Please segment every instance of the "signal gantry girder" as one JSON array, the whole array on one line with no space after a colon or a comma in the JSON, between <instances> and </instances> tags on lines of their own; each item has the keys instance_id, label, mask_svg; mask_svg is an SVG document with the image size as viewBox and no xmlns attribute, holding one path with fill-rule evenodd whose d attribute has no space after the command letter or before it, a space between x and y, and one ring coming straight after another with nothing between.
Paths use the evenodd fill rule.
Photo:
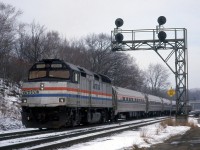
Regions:
<instances>
[{"instance_id":1,"label":"signal gantry girder","mask_svg":"<svg viewBox=\"0 0 200 150\"><path fill-rule=\"evenodd\" d=\"M166 22L166 18L164 16L160 16L158 19L159 26L156 27L156 29L149 29L127 30L123 30L120 28L124 23L122 19L118 18L115 23L117 27L111 33L111 47L112 51L128 51L147 50L151 50L155 51L158 55L175 75L176 89L176 111L177 115L188 115L188 61L187 38L187 30L184 28L164 28L162 25Z\"/></svg>"}]
</instances>

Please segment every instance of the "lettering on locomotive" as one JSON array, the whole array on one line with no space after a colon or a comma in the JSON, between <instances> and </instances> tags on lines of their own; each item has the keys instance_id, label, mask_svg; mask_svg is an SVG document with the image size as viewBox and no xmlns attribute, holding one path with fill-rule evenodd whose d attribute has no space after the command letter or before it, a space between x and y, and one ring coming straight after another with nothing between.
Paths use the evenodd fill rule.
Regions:
<instances>
[{"instance_id":1,"label":"lettering on locomotive","mask_svg":"<svg viewBox=\"0 0 200 150\"><path fill-rule=\"evenodd\" d=\"M22 95L28 95L39 94L39 90L29 90L25 91L22 91Z\"/></svg>"}]
</instances>

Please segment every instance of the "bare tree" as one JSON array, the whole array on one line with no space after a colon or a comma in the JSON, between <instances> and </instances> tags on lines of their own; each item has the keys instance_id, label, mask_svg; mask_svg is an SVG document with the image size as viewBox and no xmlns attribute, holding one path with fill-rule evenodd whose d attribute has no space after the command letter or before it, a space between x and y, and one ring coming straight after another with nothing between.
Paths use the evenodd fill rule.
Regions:
<instances>
[{"instance_id":1,"label":"bare tree","mask_svg":"<svg viewBox=\"0 0 200 150\"><path fill-rule=\"evenodd\" d=\"M45 27L38 24L34 24L36 23L34 22L28 26L25 27L27 28L24 33L23 30L23 28L20 29L18 33L19 33L18 44L18 46L14 48L18 49L18 55L20 55L20 57L26 60L31 63L33 63L43 58L44 55L46 51L45 50L45 44L46 40Z\"/></svg>"},{"instance_id":2,"label":"bare tree","mask_svg":"<svg viewBox=\"0 0 200 150\"><path fill-rule=\"evenodd\" d=\"M142 72L137 65L134 58L130 57L130 56L123 53L116 52L114 53L113 62L114 62L110 69L108 76L112 77L113 79L113 84L119 86L124 87L135 90L140 91L142 86L143 86L143 76Z\"/></svg>"},{"instance_id":3,"label":"bare tree","mask_svg":"<svg viewBox=\"0 0 200 150\"><path fill-rule=\"evenodd\" d=\"M199 101L200 99L200 89L196 88L198 89L190 89L189 92L189 100L194 100Z\"/></svg>"},{"instance_id":4,"label":"bare tree","mask_svg":"<svg viewBox=\"0 0 200 150\"><path fill-rule=\"evenodd\" d=\"M52 32L48 32L46 35L45 43L44 48L45 52L43 58L58 58L59 49L61 48L61 39L58 32L56 31L50 31Z\"/></svg>"},{"instance_id":5,"label":"bare tree","mask_svg":"<svg viewBox=\"0 0 200 150\"><path fill-rule=\"evenodd\" d=\"M16 32L17 18L21 13L21 12L16 10L15 7L11 6L12 5L7 5L3 3L0 2L0 76L5 78L7 71L6 65L8 64L9 57L10 53L13 48Z\"/></svg>"},{"instance_id":6,"label":"bare tree","mask_svg":"<svg viewBox=\"0 0 200 150\"><path fill-rule=\"evenodd\" d=\"M65 40L62 40L60 49L59 50L59 58L63 60L71 63L76 65L85 66L86 54L85 47L82 42L82 40L76 40L70 39L72 40L63 39Z\"/></svg>"},{"instance_id":7,"label":"bare tree","mask_svg":"<svg viewBox=\"0 0 200 150\"><path fill-rule=\"evenodd\" d=\"M26 79L28 68L35 62L43 58L45 58L44 54L49 54L50 56L50 52L48 53L45 48L47 42L46 41L46 35L44 26L40 26L39 24L35 24L35 22L31 23L33 24L22 24L24 23L19 24L18 28L17 29L17 35L15 41L14 47L15 53L14 52L12 56L10 56L10 62L11 64L15 64L15 67L12 66L14 65L10 65L10 67L13 73L11 74L10 78L14 80L14 81L18 81Z\"/></svg>"},{"instance_id":8,"label":"bare tree","mask_svg":"<svg viewBox=\"0 0 200 150\"><path fill-rule=\"evenodd\" d=\"M165 89L169 86L170 82L168 81L169 75L168 70L160 64L154 64L156 65L150 64L146 72L145 73L147 87L150 89L151 94L158 95L160 91L161 91Z\"/></svg>"},{"instance_id":9,"label":"bare tree","mask_svg":"<svg viewBox=\"0 0 200 150\"><path fill-rule=\"evenodd\" d=\"M17 58L24 61L28 61L27 56L26 58L26 54L29 48L30 48L30 44L29 39L30 39L26 28L29 26L26 24L21 23L21 25L20 23L17 29L17 37L15 41L15 44L14 49L15 53L14 53Z\"/></svg>"},{"instance_id":10,"label":"bare tree","mask_svg":"<svg viewBox=\"0 0 200 150\"><path fill-rule=\"evenodd\" d=\"M138 67L135 62L135 60L128 55L124 53L117 52L113 52L111 51L110 42L110 38L108 35L102 34L97 35L93 34L86 37L85 42L85 44L87 52L87 57L85 61L87 62L86 67L95 72L103 74L108 76L113 79L113 84L118 86L130 88L139 90L139 89L143 84L141 73Z\"/></svg>"},{"instance_id":11,"label":"bare tree","mask_svg":"<svg viewBox=\"0 0 200 150\"><path fill-rule=\"evenodd\" d=\"M110 38L108 35L104 34L100 34L96 35L97 34L90 34L92 35L88 35L85 39L84 42L87 52L87 56L88 58L86 59L87 67L88 68L93 71L96 72L104 74L106 74L109 69L111 63L111 57L112 53L110 49Z\"/></svg>"}]
</instances>

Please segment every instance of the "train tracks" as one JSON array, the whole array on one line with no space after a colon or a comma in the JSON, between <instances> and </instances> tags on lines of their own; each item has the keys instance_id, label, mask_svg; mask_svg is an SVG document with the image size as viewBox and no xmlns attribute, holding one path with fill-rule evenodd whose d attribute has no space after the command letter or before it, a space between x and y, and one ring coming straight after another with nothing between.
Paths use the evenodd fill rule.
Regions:
<instances>
[{"instance_id":1,"label":"train tracks","mask_svg":"<svg viewBox=\"0 0 200 150\"><path fill-rule=\"evenodd\" d=\"M43 131L36 130L32 130L24 132L20 132L11 134L0 134L0 150L13 149L35 149L33 150L40 149L53 149L63 147L68 147L77 143L84 142L91 140L95 138L103 137L107 136L127 130L129 130L143 126L144 126L162 121L166 117L159 117L161 118L147 119L137 120L133 121L116 123L108 125L98 126L88 128L88 127L74 129L66 130L58 131L60 130L41 130Z\"/></svg>"},{"instance_id":2,"label":"train tracks","mask_svg":"<svg viewBox=\"0 0 200 150\"><path fill-rule=\"evenodd\" d=\"M40 130L34 129L32 130L20 131L16 132L4 133L0 134L0 141L6 140L19 138L23 137L27 137L30 136L43 134L48 133L54 130Z\"/></svg>"}]
</instances>

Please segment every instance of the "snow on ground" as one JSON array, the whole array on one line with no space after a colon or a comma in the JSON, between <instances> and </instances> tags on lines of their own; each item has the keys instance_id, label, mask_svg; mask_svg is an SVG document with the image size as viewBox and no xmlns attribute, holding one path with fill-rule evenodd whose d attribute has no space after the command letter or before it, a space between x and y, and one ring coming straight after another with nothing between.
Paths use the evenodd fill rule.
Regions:
<instances>
[{"instance_id":1,"label":"snow on ground","mask_svg":"<svg viewBox=\"0 0 200 150\"><path fill-rule=\"evenodd\" d=\"M11 130L15 131L15 129L18 129L23 128L22 122L21 121L14 118L8 118L2 117L4 118L0 118L0 131L6 131Z\"/></svg>"},{"instance_id":2,"label":"snow on ground","mask_svg":"<svg viewBox=\"0 0 200 150\"><path fill-rule=\"evenodd\" d=\"M183 134L191 128L187 126L168 126L164 129L159 123L155 123L157 124L150 125L143 127L142 127L137 130L126 131L121 133L122 134L116 134L109 137L99 138L89 142L83 143L66 148L60 149L58 150L103 150L101 149L110 150L119 150L130 149L135 145L136 145L140 148L145 147L149 147L153 144L163 143L166 140L173 136L177 135L181 135ZM195 122L193 123L197 124L197 120L190 117L190 121ZM199 127L200 127L200 126L198 123Z\"/></svg>"},{"instance_id":3,"label":"snow on ground","mask_svg":"<svg viewBox=\"0 0 200 150\"><path fill-rule=\"evenodd\" d=\"M132 130L123 132L119 134L113 134L112 136L101 138L95 139L95 140L79 144L70 147L59 149L60 150L103 150L101 149L110 150L128 150L135 145L136 145L141 148L142 147L149 147L153 144L162 143L166 140L173 136L183 134L190 129L190 127L184 126L169 126L165 127L165 128L158 123L147 126L143 127L142 127L136 130ZM65 132L67 133L60 132L48 134L33 136L29 138L20 139L23 141L27 141L39 138L43 138L51 136L53 136L61 134L69 134L75 132L72 130L68 131ZM197 119L193 118L189 118L190 122L194 122L196 124L200 127L200 124L197 124ZM104 128L112 126L118 126L115 124L109 124L111 125L107 125L98 127L99 128ZM139 120L131 121L134 122L142 122L145 120L151 120L149 119L144 119L143 121ZM10 143L6 141L2 141L5 142L0 144L0 145L3 144ZM10 131L1 131L0 133L8 132ZM87 130L92 130L92 128L90 128ZM22 129L25 130L31 130L29 129Z\"/></svg>"},{"instance_id":4,"label":"snow on ground","mask_svg":"<svg viewBox=\"0 0 200 150\"><path fill-rule=\"evenodd\" d=\"M0 108L0 131L5 131L14 129L18 129L23 128L23 126L21 120L21 115L20 113L21 109L19 105L19 98L13 96L9 96L1 97L1 95L0 94L0 99L1 103Z\"/></svg>"},{"instance_id":5,"label":"snow on ground","mask_svg":"<svg viewBox=\"0 0 200 150\"><path fill-rule=\"evenodd\" d=\"M23 128L21 121L21 116L20 112L21 110L20 103L20 99L19 99L21 91L18 84L10 83L9 81L3 80L1 77L0 79L0 131L5 131L15 129Z\"/></svg>"},{"instance_id":6,"label":"snow on ground","mask_svg":"<svg viewBox=\"0 0 200 150\"><path fill-rule=\"evenodd\" d=\"M144 121L151 121L155 119L149 118L148 119L136 120L131 121L127 122L122 122L119 124L117 123L105 125L101 125L99 126L86 128L74 129L69 130L65 131L57 132L48 133L39 135L36 135L28 137L24 137L17 139L11 140L13 141L8 140L0 141L0 144L1 146L10 145L10 143L15 143L26 142L36 140L43 138L46 138L54 136L64 135L68 135L81 132L96 130L109 128L112 127L118 127L119 125L123 125L133 123L142 123ZM0 131L0 136L4 133L17 132L31 130L39 130L36 128L29 128L25 129L21 129L5 131ZM164 117L159 117L160 119ZM10 124L12 123L7 123Z\"/></svg>"}]
</instances>

